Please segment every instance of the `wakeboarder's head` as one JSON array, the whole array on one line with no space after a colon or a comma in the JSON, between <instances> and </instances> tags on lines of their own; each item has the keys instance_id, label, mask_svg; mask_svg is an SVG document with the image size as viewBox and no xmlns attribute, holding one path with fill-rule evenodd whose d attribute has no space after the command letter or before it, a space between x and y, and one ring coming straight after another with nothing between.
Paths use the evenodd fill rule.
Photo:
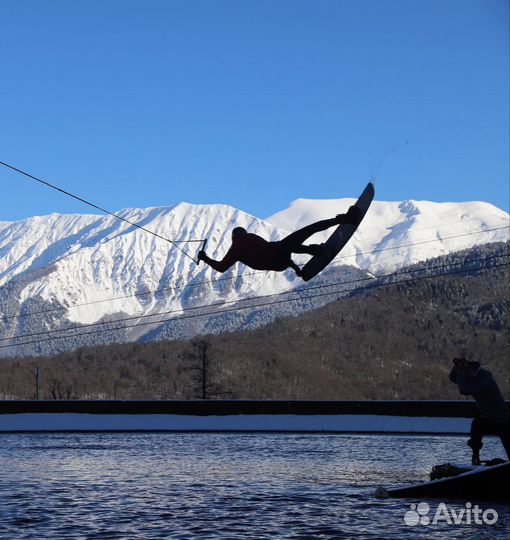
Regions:
<instances>
[{"instance_id":1,"label":"wakeboarder's head","mask_svg":"<svg viewBox=\"0 0 510 540\"><path fill-rule=\"evenodd\" d=\"M235 227L232 231L232 237L233 239L247 234L247 230L242 227Z\"/></svg>"}]
</instances>

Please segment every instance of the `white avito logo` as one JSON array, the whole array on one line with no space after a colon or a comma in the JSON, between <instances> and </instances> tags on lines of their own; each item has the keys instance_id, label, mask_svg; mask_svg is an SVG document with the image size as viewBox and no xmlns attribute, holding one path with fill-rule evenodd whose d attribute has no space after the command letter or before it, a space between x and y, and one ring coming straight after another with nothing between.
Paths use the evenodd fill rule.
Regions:
<instances>
[{"instance_id":1,"label":"white avito logo","mask_svg":"<svg viewBox=\"0 0 510 540\"><path fill-rule=\"evenodd\" d=\"M430 519L427 515L430 510L429 504L422 502L417 505L412 503L410 506L411 510L407 511L404 516L404 521L406 525L410 526L414 526L419 524L423 525L427 525L430 523Z\"/></svg>"},{"instance_id":2,"label":"white avito logo","mask_svg":"<svg viewBox=\"0 0 510 540\"><path fill-rule=\"evenodd\" d=\"M429 517L430 507L427 503L423 502L417 504L411 504L409 509L404 516L404 523L409 526L424 525L443 523L450 525L472 524L485 525L494 525L498 520L498 514L496 510L492 509L482 509L477 504L473 505L469 502L465 502L465 507L460 509L450 508L444 503L440 503L432 519Z\"/></svg>"}]
</instances>

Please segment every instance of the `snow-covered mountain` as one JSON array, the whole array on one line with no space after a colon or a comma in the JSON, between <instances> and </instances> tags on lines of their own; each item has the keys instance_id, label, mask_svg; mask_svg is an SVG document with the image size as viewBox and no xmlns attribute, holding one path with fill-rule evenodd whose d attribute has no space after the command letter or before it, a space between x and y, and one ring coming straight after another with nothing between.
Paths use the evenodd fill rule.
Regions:
<instances>
[{"instance_id":1,"label":"snow-covered mountain","mask_svg":"<svg viewBox=\"0 0 510 540\"><path fill-rule=\"evenodd\" d=\"M440 203L409 200L402 202L388 202L374 201L356 234L336 260L337 264L350 264L376 273L387 272L425 260L482 244L509 240L509 214L488 203L480 202L454 203ZM321 200L308 200L300 199L293 202L289 208L270 217L266 220L279 229L292 230L317 220L327 218L353 203L353 199ZM328 236L323 234L322 240Z\"/></svg>"},{"instance_id":2,"label":"snow-covered mountain","mask_svg":"<svg viewBox=\"0 0 510 540\"><path fill-rule=\"evenodd\" d=\"M290 270L284 273L256 272L239 264L222 276L203 264L197 265L192 259L202 244L190 241L208 238L207 253L214 258L221 258L230 245L230 231L235 226L241 226L268 239L277 240L299 227L346 211L355 199L319 200L299 199L288 208L263 220L226 205L194 205L182 203L172 207L121 210L120 215L166 238L180 242L174 245L111 216L53 214L14 222L0 222L0 312L9 319L4 320L3 337L27 332L27 318L15 318L20 313L46 310L62 306L66 309L52 311L52 322L45 321L42 328L51 328L57 319L66 323L89 324L109 315L122 313L134 318L151 313L177 313L186 308L282 292L303 284ZM347 265L377 274L386 272L431 258L481 244L509 240L509 214L487 203L435 203L423 201L388 202L374 201L364 221L351 241L331 266ZM130 339L140 338L150 327L129 330ZM323 241L329 233L322 233L313 238L312 243ZM307 257L294 258L302 263Z\"/></svg>"}]
</instances>

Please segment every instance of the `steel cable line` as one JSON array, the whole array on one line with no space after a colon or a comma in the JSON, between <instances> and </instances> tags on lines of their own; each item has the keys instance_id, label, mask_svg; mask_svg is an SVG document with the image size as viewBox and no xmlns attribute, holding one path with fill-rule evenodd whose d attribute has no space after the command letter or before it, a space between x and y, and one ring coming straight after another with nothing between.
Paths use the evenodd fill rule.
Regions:
<instances>
[{"instance_id":1,"label":"steel cable line","mask_svg":"<svg viewBox=\"0 0 510 540\"><path fill-rule=\"evenodd\" d=\"M0 338L0 342L29 337L81 329L101 325L109 325L113 323L130 321L188 311L206 308L238 303L289 294L295 294L328 287L335 287L380 279L392 278L396 276L455 266L462 264L471 264L478 262L507 257L510 255L495 255L474 259L467 261L462 261L419 268L399 271L388 274L345 281L329 283L313 286L304 287L278 292L228 301L224 301L184 308L134 316L106 321L100 321L92 323L70 326L65 328L49 330L28 334L22 334L5 338ZM160 321L153 321L155 325ZM336 292L331 292L328 294L333 294ZM488 266L486 268L492 268Z\"/></svg>"},{"instance_id":2,"label":"steel cable line","mask_svg":"<svg viewBox=\"0 0 510 540\"><path fill-rule=\"evenodd\" d=\"M248 298L239 300L209 304L188 308L138 316L94 323L83 325L16 336L0 339L0 341L5 341L72 331L97 326L114 324L120 322L125 322L175 313L217 307L224 305L249 301L254 301L276 296L282 296L288 294L306 292L327 287L346 285L368 281L380 280L406 274L427 271L440 268L447 268L461 264L467 265L479 261L505 257L509 255L502 255L443 265L438 265L431 267L426 267L380 276L376 278L365 278L327 285L323 285ZM167 322L175 320L182 320L195 317L219 314L238 310L253 309L270 305L302 300L342 293L355 291L362 291L369 288L416 281L424 279L465 273L468 269L464 268L453 272L445 272L437 274L407 279L394 282L377 284L340 291L331 291L312 295L245 306L239 306L232 308L204 313L174 317L168 319L158 320L87 332L82 332L61 336L54 336L55 339L62 339L94 334L108 331L112 331ZM493 265L474 268L469 270L477 270L495 268L509 265L510 263L501 263ZM0 346L0 348L14 347L39 342L39 340L31 341ZM49 338L40 341L49 341L54 338Z\"/></svg>"},{"instance_id":3,"label":"steel cable line","mask_svg":"<svg viewBox=\"0 0 510 540\"><path fill-rule=\"evenodd\" d=\"M102 212L112 216L137 228L155 236L172 244L187 257L196 262L198 261L177 245L179 243L195 243L204 242L205 239L177 240L172 240L146 228L111 211L85 199L31 174L5 162L0 161L1 165L20 174L79 201ZM403 245L398 247L408 247L414 245L431 242L436 240L425 241ZM370 252L356 254L361 255L383 251L386 249L397 249L397 247L391 248L384 248ZM446 237L440 240L462 237L466 235L457 235L459 236ZM486 231L497 230L508 227L502 227L488 230ZM465 233L467 235L472 233Z\"/></svg>"},{"instance_id":4,"label":"steel cable line","mask_svg":"<svg viewBox=\"0 0 510 540\"><path fill-rule=\"evenodd\" d=\"M95 330L66 336L56 336L43 339L24 342L16 344L0 345L0 349L9 348L31 344L37 344L52 341L56 339L67 339L75 337L87 336L114 330L124 330L130 328L151 325L151 324L168 322L184 320L198 317L214 315L260 307L265 307L276 304L286 303L291 301L312 299L332 294L333 293L322 293L296 299L291 299L279 300L251 306L247 306L232 308L205 313L186 315L179 317L174 317L160 321L143 322L116 328ZM343 292L360 291L417 281L464 273L465 269L453 272L444 273L428 276L423 276L418 278L406 279L391 283L376 284ZM509 265L510 263L502 263L488 268L495 268Z\"/></svg>"},{"instance_id":5,"label":"steel cable line","mask_svg":"<svg viewBox=\"0 0 510 540\"><path fill-rule=\"evenodd\" d=\"M58 311L62 311L78 307L82 307L107 302L147 295L154 295L164 291L184 289L205 284L212 284L223 281L234 280L240 277L247 277L267 273L264 271L257 271L248 273L201 281L180 286L175 286L146 291L105 299L59 307L7 316L5 314L1 317L4 321L26 317ZM487 229L439 239L438 238L409 244L389 247L376 250L337 257L336 259L344 259L390 250L398 249L401 247L408 247L419 244L435 242L447 239L451 239L500 230L509 227L506 226L489 229Z\"/></svg>"},{"instance_id":6,"label":"steel cable line","mask_svg":"<svg viewBox=\"0 0 510 540\"><path fill-rule=\"evenodd\" d=\"M326 287L330 287L376 279L370 277L350 281L335 283L327 285L320 285L308 287L300 289L294 289L251 297L244 298L228 301L224 301L185 308L171 310L149 314L145 314L107 321L100 321L81 325L77 325L59 329L49 330L27 334L22 334L5 338L0 338L0 342L23 338L24 337L30 337L74 330L101 325L108 325L114 323L123 322L151 317L155 317L194 310L221 306L225 305L257 300L271 297L289 294L295 294ZM160 321L151 321L155 324Z\"/></svg>"},{"instance_id":7,"label":"steel cable line","mask_svg":"<svg viewBox=\"0 0 510 540\"><path fill-rule=\"evenodd\" d=\"M188 283L184 285L167 287L139 292L116 297L109 298L59 307L45 309L45 310L36 311L1 317L4 321L48 313L56 311L60 311L102 303L148 295L155 295L161 292L173 290L185 289L190 287L230 280L241 277L246 277L263 273L265 272L252 272L254 273L239 274L216 279L199 281L194 283Z\"/></svg>"},{"instance_id":8,"label":"steel cable line","mask_svg":"<svg viewBox=\"0 0 510 540\"><path fill-rule=\"evenodd\" d=\"M389 250L397 249L405 247L411 247L417 245L458 238L487 232L491 232L499 230L506 229L510 228L510 226L503 226L494 228L451 236L440 238L415 242L407 244L403 244L395 246L383 248L378 249L366 252L362 252L351 255L349 255L338 257L338 259L347 258L357 256L364 255L381 252Z\"/></svg>"},{"instance_id":9,"label":"steel cable line","mask_svg":"<svg viewBox=\"0 0 510 540\"><path fill-rule=\"evenodd\" d=\"M5 162L0 161L1 165L18 173L64 194L133 226L168 242L172 244L186 256L195 262L198 262L195 258L191 256L179 247L176 243L193 243L204 242L204 239L179 240L172 240L146 228L113 212L44 180ZM508 227L499 227L480 231L425 241L418 242L391 247L339 257L340 259L380 252L392 249L397 249L401 247L406 247L443 240L452 239L475 234L503 229ZM97 303L116 300L117 298L95 301L90 303L79 304L79 306L90 305ZM32 313L5 317L4 315L4 320L14 318L31 315ZM125 298L132 296L136 296L150 293L143 292L124 296L118 298ZM53 308L59 310L69 309L76 306L69 306L60 308ZM54 309L51 309L33 313L40 313L52 311ZM238 276L232 276L224 279L234 279ZM254 275L261 272L257 272L247 275Z\"/></svg>"},{"instance_id":10,"label":"steel cable line","mask_svg":"<svg viewBox=\"0 0 510 540\"><path fill-rule=\"evenodd\" d=\"M135 227L136 228L153 235L172 244L180 251L189 258L196 262L195 258L190 255L177 245L179 243L185 243L202 242L205 240L172 240L146 228L138 224L96 204L61 188L49 182L37 177L18 168L4 162L0 161L0 165L12 170L29 178L79 201L102 212L112 216Z\"/></svg>"}]
</instances>

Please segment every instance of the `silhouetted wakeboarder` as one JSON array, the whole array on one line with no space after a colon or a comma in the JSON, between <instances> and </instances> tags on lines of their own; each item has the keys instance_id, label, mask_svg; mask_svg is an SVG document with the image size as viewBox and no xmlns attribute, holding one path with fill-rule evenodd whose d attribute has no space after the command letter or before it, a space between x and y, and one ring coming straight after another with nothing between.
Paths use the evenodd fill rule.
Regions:
<instances>
[{"instance_id":1,"label":"silhouetted wakeboarder","mask_svg":"<svg viewBox=\"0 0 510 540\"><path fill-rule=\"evenodd\" d=\"M339 214L333 218L319 221L296 231L279 241L271 242L253 233L249 233L242 227L235 227L232 232L232 244L225 256L222 260L214 260L207 256L204 250L199 251L197 257L199 261L203 261L217 271L223 273L236 263L240 262L255 270L284 271L289 268L293 269L297 275L307 281L324 269L345 245L360 224L374 196L373 184L369 183L356 203L348 209L347 214ZM334 226L338 227L324 244L303 244L313 235ZM293 253L313 255L311 259L302 269L291 259Z\"/></svg>"}]
</instances>

